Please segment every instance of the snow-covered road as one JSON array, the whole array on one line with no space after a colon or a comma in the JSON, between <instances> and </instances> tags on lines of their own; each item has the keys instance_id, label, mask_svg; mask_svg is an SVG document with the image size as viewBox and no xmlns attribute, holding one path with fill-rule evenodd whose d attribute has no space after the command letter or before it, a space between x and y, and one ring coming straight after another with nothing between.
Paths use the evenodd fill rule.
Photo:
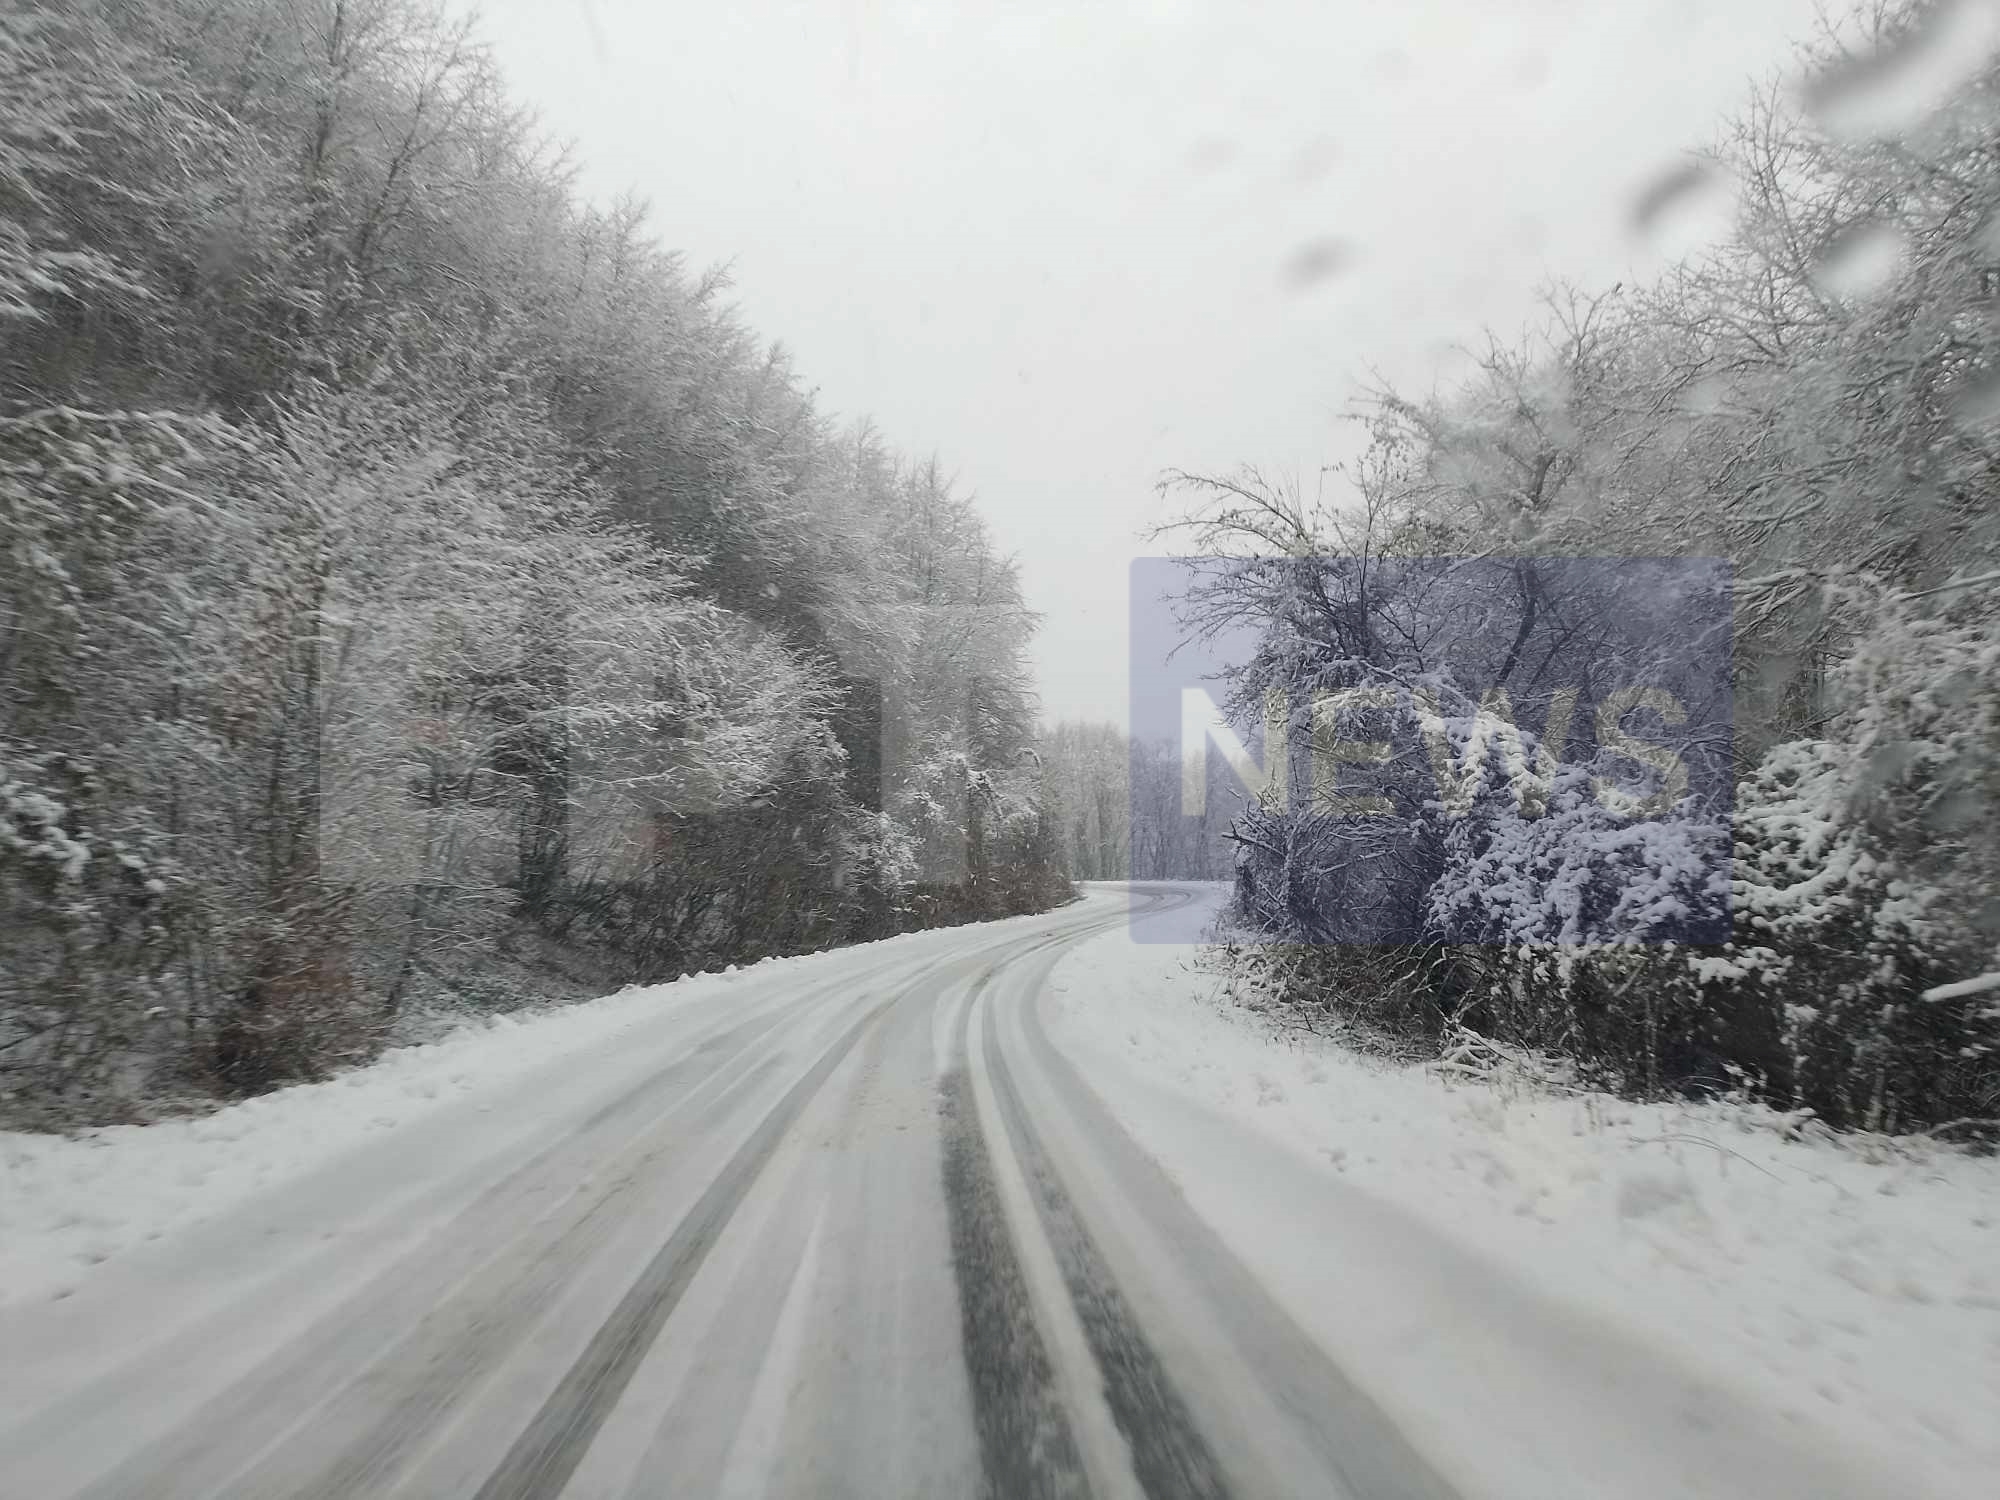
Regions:
<instances>
[{"instance_id":1,"label":"snow-covered road","mask_svg":"<svg viewBox=\"0 0 2000 1500\"><path fill-rule=\"evenodd\" d=\"M1128 903L1172 923L1213 893L1157 886L1103 891L1047 917L930 933L598 1003L618 1022L567 1028L568 1044L361 1135L133 1245L49 1294L0 1302L0 1493L8 1497L659 1496L1349 1496L1546 1495L1848 1498L1913 1491L1622 1333L1576 1313L1226 1118L1139 1083L1094 1081L1044 1018L1054 968L1082 944L1123 945ZM1481 1466L1478 1426L1489 1428L1496 1462Z\"/></svg>"}]
</instances>

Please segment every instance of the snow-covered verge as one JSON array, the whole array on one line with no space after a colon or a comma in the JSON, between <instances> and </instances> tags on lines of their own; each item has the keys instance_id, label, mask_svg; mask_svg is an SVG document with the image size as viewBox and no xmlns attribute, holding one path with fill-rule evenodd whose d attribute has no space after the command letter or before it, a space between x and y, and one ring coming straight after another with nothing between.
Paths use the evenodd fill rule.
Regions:
<instances>
[{"instance_id":1,"label":"snow-covered verge","mask_svg":"<svg viewBox=\"0 0 2000 1500\"><path fill-rule=\"evenodd\" d=\"M262 1191L296 1178L318 1165L475 1095L494 1094L536 1067L616 1037L717 985L728 976L702 975L670 985L636 989L558 1010L493 1017L432 1042L394 1049L374 1063L322 1083L296 1086L241 1102L200 1118L92 1129L69 1136L0 1132L0 1304L68 1294L90 1270L134 1246L215 1216Z\"/></svg>"},{"instance_id":2,"label":"snow-covered verge","mask_svg":"<svg viewBox=\"0 0 2000 1500\"><path fill-rule=\"evenodd\" d=\"M591 1001L471 1020L433 1041L393 1049L371 1064L320 1083L292 1087L238 1103L199 1118L91 1129L69 1136L0 1132L0 1306L70 1294L101 1266L277 1191L361 1150L398 1149L449 1112L473 1117L451 1137L480 1136L497 1149L510 1134L530 1133L557 1114L555 1095L603 1092L607 1072L644 1065L683 1028L715 1014L716 1003L768 992L775 983L831 980L849 966L864 967L966 943L970 929L943 928L629 989ZM977 925L993 934L1047 919L1027 917ZM521 1116L518 1101L533 1097L535 1117Z\"/></svg>"},{"instance_id":3,"label":"snow-covered verge","mask_svg":"<svg viewBox=\"0 0 2000 1500\"><path fill-rule=\"evenodd\" d=\"M1522 1435L1546 1397L1506 1343L1453 1322L1420 1357L1421 1332L1382 1310L1374 1348L1368 1326L1395 1288L1355 1289L1376 1236L1375 1272L1395 1277L1397 1256L1421 1260L1424 1234L1447 1242L1438 1262L1463 1289L1471 1255L1482 1291L1512 1287L1576 1313L1575 1348L1597 1344L1597 1328L1757 1404L1806 1448L1850 1451L1896 1479L1896 1494L1991 1495L2000 1453L2000 1163L1921 1143L1786 1138L1770 1113L1718 1105L1641 1104L1375 1061L1323 1040L1286 1034L1222 994L1225 981L1192 946L1136 943L1116 933L1082 946L1058 965L1045 1013L1051 1035L1202 1211L1310 1326L1315 1317L1390 1386L1379 1396L1448 1447L1483 1421L1489 1439L1469 1462L1476 1493L1704 1493L1698 1488L1617 1484L1621 1460L1606 1447L1598 1457L1615 1491L1594 1490L1570 1464L1588 1412L1540 1413L1541 1449ZM1313 1247L1298 1246L1306 1221L1259 1216L1246 1153L1219 1146L1227 1125L1277 1143L1314 1180L1338 1182ZM1178 1123L1190 1103L1209 1116L1208 1133ZM1483 1383L1465 1371L1497 1349Z\"/></svg>"}]
</instances>

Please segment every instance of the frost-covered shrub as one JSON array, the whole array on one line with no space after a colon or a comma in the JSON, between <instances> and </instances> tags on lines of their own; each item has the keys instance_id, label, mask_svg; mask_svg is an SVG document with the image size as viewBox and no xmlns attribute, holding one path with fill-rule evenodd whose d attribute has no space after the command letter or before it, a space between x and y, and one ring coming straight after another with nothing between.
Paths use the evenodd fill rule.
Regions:
<instances>
[{"instance_id":1,"label":"frost-covered shrub","mask_svg":"<svg viewBox=\"0 0 2000 1500\"><path fill-rule=\"evenodd\" d=\"M1730 1024L1710 1009L1680 963L1678 944L1710 933L1727 909L1729 830L1688 797L1660 818L1635 819L1606 807L1593 780L1600 767L1570 764L1554 771L1536 805L1525 809L1487 797L1443 829L1446 867L1430 892L1428 924L1439 940L1456 945L1448 967L1455 980L1455 1020L1502 1042L1566 1054L1600 1084L1635 1093L1719 1083Z\"/></svg>"},{"instance_id":2,"label":"frost-covered shrub","mask_svg":"<svg viewBox=\"0 0 2000 1500\"><path fill-rule=\"evenodd\" d=\"M1661 1052L1673 1055L1668 1072L1684 1073L1707 1064L1698 1017L1663 1018L1652 991L1631 985L1628 972L1656 962L1629 945L1682 940L1718 924L1727 902L1728 829L1690 796L1656 819L1615 810L1600 797L1600 779L1618 780L1616 768L1600 763L1558 765L1527 728L1500 728L1441 687L1421 683L1370 729L1395 747L1371 782L1343 772L1342 783L1384 798L1388 807L1365 818L1268 804L1247 809L1236 829L1247 852L1239 876L1239 907L1254 926L1321 945L1284 963L1276 986L1382 1036L1436 1043L1466 1024L1498 1039L1603 1061L1608 1080L1618 1087L1657 1087ZM1578 962L1587 945L1621 945L1616 961L1595 966ZM1369 942L1371 928L1403 937Z\"/></svg>"},{"instance_id":3,"label":"frost-covered shrub","mask_svg":"<svg viewBox=\"0 0 2000 1500\"><path fill-rule=\"evenodd\" d=\"M1779 743L1737 786L1730 888L1734 940L1714 947L1605 947L1607 915L1662 934L1695 886L1673 879L1678 862L1713 831L1675 818L1621 832L1594 827L1586 805L1558 789L1545 821L1488 820L1447 840L1456 855L1481 838L1476 858L1458 858L1433 895L1440 930L1457 937L1517 943L1495 955L1465 949L1456 961L1467 1014L1492 1035L1569 1052L1615 1086L1643 1091L1728 1077L1782 1105L1807 1107L1834 1124L1892 1131L2000 1114L2000 1008L1992 992L1960 982L2000 968L1995 902L2000 869L2000 804L1993 780L2000 761L2000 646L1980 623L1917 617L1897 595L1858 598L1867 626L1832 682L1838 706L1830 738ZM1619 869L1626 878L1597 885L1598 870Z\"/></svg>"},{"instance_id":4,"label":"frost-covered shrub","mask_svg":"<svg viewBox=\"0 0 2000 1500\"><path fill-rule=\"evenodd\" d=\"M1836 679L1842 706L1834 739L1789 742L1772 748L1739 793L1734 891L1738 941L1697 967L1704 988L1741 1007L1773 1006L1781 1017L1787 1093L1838 1123L1888 1130L2000 1112L2000 1005L1983 992L1926 994L2000 967L2000 646L1986 622L1919 617L1898 595L1864 597L1870 625Z\"/></svg>"},{"instance_id":5,"label":"frost-covered shrub","mask_svg":"<svg viewBox=\"0 0 2000 1500\"><path fill-rule=\"evenodd\" d=\"M1429 893L1428 923L1446 941L1503 944L1579 945L1684 939L1711 925L1728 900L1727 828L1686 799L1665 818L1636 820L1608 809L1593 789L1591 767L1572 765L1557 770L1540 816L1526 816L1510 807L1446 823L1441 833L1447 864Z\"/></svg>"},{"instance_id":6,"label":"frost-covered shrub","mask_svg":"<svg viewBox=\"0 0 2000 1500\"><path fill-rule=\"evenodd\" d=\"M58 754L0 741L0 1008L0 1115L41 1124L115 1108L139 1049L164 1008L163 978L173 938L180 875L148 830L106 831L101 781L93 765Z\"/></svg>"},{"instance_id":7,"label":"frost-covered shrub","mask_svg":"<svg viewBox=\"0 0 2000 1500\"><path fill-rule=\"evenodd\" d=\"M1393 826L1411 871L1427 860L1424 942L1394 945L1335 945L1253 962L1301 1014L1325 1009L1374 1033L1436 1044L1462 1025L1499 1042L1567 1055L1593 1083L1634 1094L1742 1088L1841 1125L1891 1131L2000 1114L2000 997L1968 980L2000 967L2000 638L1980 620L1920 616L1901 595L1855 591L1844 600L1859 623L1851 655L1835 673L1829 738L1780 743L1737 786L1733 828L1691 796L1654 819L1627 818L1599 800L1592 765L1540 766L1531 734L1492 743L1456 791L1397 796ZM1265 931L1311 937L1306 920L1326 890L1325 868L1356 848L1311 818L1259 806L1238 822L1248 846L1242 908ZM1462 766L1472 720L1461 715L1432 721ZM1387 765L1388 787L1421 785L1422 761L1402 755ZM1726 910L1731 941L1706 943Z\"/></svg>"}]
</instances>

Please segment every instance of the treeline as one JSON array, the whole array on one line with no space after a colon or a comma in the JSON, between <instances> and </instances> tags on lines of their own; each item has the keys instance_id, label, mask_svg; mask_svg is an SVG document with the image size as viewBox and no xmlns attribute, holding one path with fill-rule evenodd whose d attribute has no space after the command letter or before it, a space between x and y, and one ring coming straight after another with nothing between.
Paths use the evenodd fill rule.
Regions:
<instances>
[{"instance_id":1,"label":"treeline","mask_svg":"<svg viewBox=\"0 0 2000 1500\"><path fill-rule=\"evenodd\" d=\"M784 354L741 325L719 275L696 275L652 239L638 206L590 206L466 25L414 0L45 0L0 11L0 1118L37 1125L116 1117L158 1096L249 1093L369 1057L418 1003L514 1004L501 957L568 967L579 985L647 979L941 922L1043 907L1066 896L1029 759L1035 714L1024 655L1033 626L1012 567L934 465L904 461L865 425L840 428L818 409Z\"/></svg>"},{"instance_id":2,"label":"treeline","mask_svg":"<svg viewBox=\"0 0 2000 1500\"><path fill-rule=\"evenodd\" d=\"M1432 729L1463 755L1482 691L1502 683L1524 732L1512 768L1486 760L1488 790L1529 765L1534 801L1402 797L1378 825L1267 801L1238 822L1240 907L1276 943L1244 957L1289 1004L1418 1048L1450 1043L1462 1030L1574 1058L1595 1082L1634 1094L1736 1090L1849 1128L1993 1132L2000 1104L2000 279L2000 68L1911 108L1900 64L1927 44L1940 8L1899 2L1851 19L1812 55L1805 88L1771 87L1701 162L1709 181L1733 184L1740 207L1729 237L1649 286L1550 295L1546 325L1515 348L1491 344L1462 390L1426 401L1378 390L1363 411L1371 442L1336 513L1261 475L1178 476L1198 548L1247 557L1346 557L1215 570L1188 600L1192 619L1253 624L1264 644L1236 681L1238 716L1253 719L1272 687L1303 699L1368 683L1439 694ZM1642 833L1591 795L1588 764L1544 775L1536 740L1558 698L1658 588L1562 569L1563 558L1719 558L1733 565L1733 756L1719 790L1677 785ZM1723 899L1734 928L1691 936L1687 916ZM1375 942L1326 931L1329 912L1379 921ZM1468 572L1403 560L1484 558ZM1670 726L1644 715L1640 738L1661 740Z\"/></svg>"},{"instance_id":3,"label":"treeline","mask_svg":"<svg viewBox=\"0 0 2000 1500\"><path fill-rule=\"evenodd\" d=\"M1233 870L1232 846L1228 842L1230 794L1221 774L1210 774L1212 792L1198 817L1181 816L1182 763L1175 745L1133 738L1111 723L1063 721L1042 737L1043 779L1042 804L1049 810L1056 855L1071 880L1224 880Z\"/></svg>"}]
</instances>

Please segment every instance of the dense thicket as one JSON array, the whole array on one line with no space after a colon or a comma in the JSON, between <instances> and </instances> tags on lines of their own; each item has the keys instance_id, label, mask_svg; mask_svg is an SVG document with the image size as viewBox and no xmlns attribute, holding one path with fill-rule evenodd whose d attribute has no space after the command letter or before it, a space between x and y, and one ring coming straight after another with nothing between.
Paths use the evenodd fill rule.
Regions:
<instances>
[{"instance_id":1,"label":"dense thicket","mask_svg":"<svg viewBox=\"0 0 2000 1500\"><path fill-rule=\"evenodd\" d=\"M1568 1052L1608 1085L1634 1091L1737 1087L1847 1126L1904 1130L2000 1116L2000 216L2000 69L1990 66L1943 98L1912 99L1902 63L1931 44L1936 6L1894 3L1851 19L1810 55L1806 89L1771 88L1703 162L1740 197L1728 239L1649 287L1551 295L1547 325L1518 347L1491 346L1462 391L1425 401L1379 392L1364 412L1372 444L1331 511L1257 475L1180 477L1201 546L1243 556L1342 554L1348 563L1219 569L1190 602L1194 618L1253 622L1265 645L1236 684L1244 717L1276 686L1294 697L1369 681L1469 692L1506 682L1523 725L1545 725L1555 685L1588 670L1591 643L1647 592L1577 593L1548 560L1596 555L1723 558L1734 565L1734 798L1680 788L1643 835L1603 811L1567 771L1535 809L1404 803L1383 823L1273 803L1239 822L1241 904L1254 925L1287 943L1253 956L1291 1000L1431 1043L1467 1027L1506 1041ZM1728 838L1733 941L1676 943L1673 922L1702 899L1700 844ZM1475 598L1424 569L1369 565L1445 555L1489 559L1478 576L1502 580ZM1328 916L1386 918L1383 942L1328 941Z\"/></svg>"},{"instance_id":2,"label":"dense thicket","mask_svg":"<svg viewBox=\"0 0 2000 1500\"><path fill-rule=\"evenodd\" d=\"M1032 626L1012 568L934 466L903 462L866 426L835 428L776 349L741 326L719 276L695 276L651 238L639 207L588 205L465 25L416 0L50 0L0 8L0 1114L28 1122L110 1117L148 1093L253 1091L367 1056L418 997L497 998L492 957L566 954L581 983L655 977L939 921L1042 907L1063 894L1027 757L1034 719L1023 654Z\"/></svg>"}]
</instances>

